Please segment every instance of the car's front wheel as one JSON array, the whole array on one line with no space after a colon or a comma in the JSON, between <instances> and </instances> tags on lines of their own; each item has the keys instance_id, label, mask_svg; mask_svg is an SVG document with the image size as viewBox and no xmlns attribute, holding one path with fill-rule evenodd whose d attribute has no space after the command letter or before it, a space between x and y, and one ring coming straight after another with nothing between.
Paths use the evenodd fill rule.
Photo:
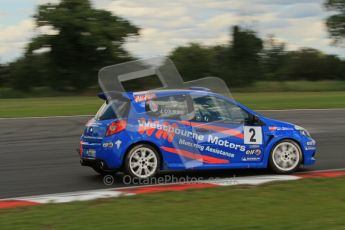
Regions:
<instances>
[{"instance_id":1,"label":"car's front wheel","mask_svg":"<svg viewBox=\"0 0 345 230\"><path fill-rule=\"evenodd\" d=\"M133 177L144 179L154 176L159 170L160 166L160 158L158 153L156 149L150 145L146 144L139 144L135 146L127 153L125 164L125 169L128 174Z\"/></svg>"},{"instance_id":2,"label":"car's front wheel","mask_svg":"<svg viewBox=\"0 0 345 230\"><path fill-rule=\"evenodd\" d=\"M276 172L282 174L290 173L296 171L299 167L301 163L302 157L302 153L300 148L298 144L295 142L291 140L283 140L281 141L275 145L271 152L270 157L270 161L269 159L271 169Z\"/></svg>"}]
</instances>

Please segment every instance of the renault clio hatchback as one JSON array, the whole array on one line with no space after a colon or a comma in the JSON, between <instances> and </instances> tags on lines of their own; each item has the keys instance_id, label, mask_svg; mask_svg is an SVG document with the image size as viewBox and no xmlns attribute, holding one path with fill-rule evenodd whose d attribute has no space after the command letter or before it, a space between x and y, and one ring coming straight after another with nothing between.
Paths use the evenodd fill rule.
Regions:
<instances>
[{"instance_id":1,"label":"renault clio hatchback","mask_svg":"<svg viewBox=\"0 0 345 230\"><path fill-rule=\"evenodd\" d=\"M105 102L94 117L87 124L81 137L79 150L81 165L90 167L101 174L121 171L137 178L149 178L163 170L176 170L197 169L201 170L247 168L271 168L274 172L284 174L294 172L302 165L312 165L315 161L316 143L307 130L299 126L285 122L267 118L253 111L232 99L205 88L196 87L185 89L154 90L139 92L110 92L98 94Z\"/></svg>"}]
</instances>

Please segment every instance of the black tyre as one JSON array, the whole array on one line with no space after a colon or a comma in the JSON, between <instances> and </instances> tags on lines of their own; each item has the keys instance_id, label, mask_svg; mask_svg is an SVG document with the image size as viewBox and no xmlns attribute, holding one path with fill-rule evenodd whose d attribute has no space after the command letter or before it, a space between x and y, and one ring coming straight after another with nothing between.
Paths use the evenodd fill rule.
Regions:
<instances>
[{"instance_id":1,"label":"black tyre","mask_svg":"<svg viewBox=\"0 0 345 230\"><path fill-rule=\"evenodd\" d=\"M287 140L282 140L279 142L272 148L269 160L269 164L271 169L275 172L280 174L284 174L291 173L297 170L299 167L302 161L302 153L301 149L298 144L294 141L286 139Z\"/></svg>"},{"instance_id":2,"label":"black tyre","mask_svg":"<svg viewBox=\"0 0 345 230\"><path fill-rule=\"evenodd\" d=\"M109 172L102 169L98 166L92 166L91 168L95 171L101 175L105 175L109 174Z\"/></svg>"}]
</instances>

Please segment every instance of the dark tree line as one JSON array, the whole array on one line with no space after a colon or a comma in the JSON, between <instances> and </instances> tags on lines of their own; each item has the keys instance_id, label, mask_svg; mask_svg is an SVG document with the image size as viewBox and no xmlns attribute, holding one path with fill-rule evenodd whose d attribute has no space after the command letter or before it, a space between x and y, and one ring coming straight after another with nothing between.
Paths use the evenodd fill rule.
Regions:
<instances>
[{"instance_id":1,"label":"dark tree line","mask_svg":"<svg viewBox=\"0 0 345 230\"><path fill-rule=\"evenodd\" d=\"M33 38L26 48L23 56L9 64L0 65L0 87L7 87L27 91L35 87L45 86L60 91L80 91L97 84L97 73L100 68L107 65L127 61L133 59L123 47L127 38L139 35L139 28L122 18L116 16L107 11L93 8L89 0L62 0L56 4L47 3L39 6L34 16L37 27L49 27L51 32ZM217 76L223 78L230 86L247 86L259 80L277 81L296 80L345 80L345 61L334 55L327 55L315 49L305 48L295 51L287 51L284 43L277 42L273 36L263 40L252 30L234 26L231 31L229 43L221 46L210 46L206 47L196 43L176 48L170 55L181 74L187 80L195 79L207 76ZM343 43L345 36L345 0L326 0L325 7L335 13L327 19L326 24L331 37L338 44Z\"/></svg>"},{"instance_id":2,"label":"dark tree line","mask_svg":"<svg viewBox=\"0 0 345 230\"><path fill-rule=\"evenodd\" d=\"M37 36L33 38L26 48L24 56L13 62L8 65L5 70L7 77L3 80L3 84L6 84L16 89L25 90L38 86L48 86L56 90L82 90L88 88L89 86L97 84L97 73L100 68L112 64L127 61L132 59L122 46L128 37L138 35L140 29L128 21L122 18L113 15L109 12L104 10L94 9L89 0L63 0L57 4L50 3L39 6L37 12L34 16L37 27L51 27L52 33ZM50 52L36 52L45 49Z\"/></svg>"},{"instance_id":3,"label":"dark tree line","mask_svg":"<svg viewBox=\"0 0 345 230\"><path fill-rule=\"evenodd\" d=\"M187 80L197 79L198 78L208 76L217 76L223 78L228 83L232 85L245 85L261 78L262 72L259 64L260 62L260 54L263 49L263 44L262 40L258 38L254 32L249 30L244 30L237 26L234 26L232 33L232 43L228 45L220 46L205 47L196 43L191 43L190 45L176 48L170 56L176 65L182 76Z\"/></svg>"},{"instance_id":4,"label":"dark tree line","mask_svg":"<svg viewBox=\"0 0 345 230\"><path fill-rule=\"evenodd\" d=\"M175 62L182 75L188 80L208 75L218 76L224 79L229 85L236 86L249 85L254 82L260 80L278 81L295 80L308 80L312 81L323 80L345 80L345 61L334 55L327 55L315 49L305 48L295 51L287 51L284 43L276 42L272 36L264 41L258 37L254 31L240 28L236 25L232 31L230 43L223 46L217 46L205 47L197 43L193 43L186 46L176 48L171 54L171 57ZM335 45L343 45L345 40L345 0L326 0L324 4L325 8L334 13L326 19L326 25L330 36L333 40Z\"/></svg>"},{"instance_id":5,"label":"dark tree line","mask_svg":"<svg viewBox=\"0 0 345 230\"><path fill-rule=\"evenodd\" d=\"M223 78L230 86L247 86L256 81L261 80L275 81L298 80L308 80L312 81L321 80L345 80L345 61L334 55L327 55L315 49L305 48L295 51L286 51L284 43L277 42L273 37L263 40L253 31L236 26L232 28L230 43L223 46L212 46L206 47L196 43L192 43L187 46L179 47L174 50L170 56L175 63L182 76L187 80L194 79L205 76L217 76Z\"/></svg>"}]
</instances>

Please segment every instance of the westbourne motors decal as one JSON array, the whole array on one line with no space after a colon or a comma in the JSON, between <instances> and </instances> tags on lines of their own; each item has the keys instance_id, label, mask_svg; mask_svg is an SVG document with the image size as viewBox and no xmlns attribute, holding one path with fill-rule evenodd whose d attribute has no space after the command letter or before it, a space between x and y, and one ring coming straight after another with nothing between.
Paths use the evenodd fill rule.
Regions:
<instances>
[{"instance_id":1,"label":"westbourne motors decal","mask_svg":"<svg viewBox=\"0 0 345 230\"><path fill-rule=\"evenodd\" d=\"M155 120L153 121L142 118L138 120L139 125L138 132L141 135L145 134L149 136L153 136L159 139L163 138L169 142L173 142L175 135L179 136L178 144L196 148L201 151L205 150L213 153L233 158L235 154L217 148L213 148L207 145L208 146L197 144L200 143L206 142L222 148L229 148L229 150L237 150L243 152L247 151L245 145L236 144L232 143L227 140L221 139L217 134L222 134L229 135L229 129L224 129L220 127L216 126L208 125L203 125L202 128L207 128L214 131L216 135L210 134L205 135L190 131L179 127L179 123L185 124L189 124L189 122L173 122L175 123L164 122L160 123L159 121ZM237 135L238 139L244 136L237 130L232 130L232 133ZM195 125L195 123L190 123L191 125ZM188 140L192 139L192 141Z\"/></svg>"}]
</instances>

